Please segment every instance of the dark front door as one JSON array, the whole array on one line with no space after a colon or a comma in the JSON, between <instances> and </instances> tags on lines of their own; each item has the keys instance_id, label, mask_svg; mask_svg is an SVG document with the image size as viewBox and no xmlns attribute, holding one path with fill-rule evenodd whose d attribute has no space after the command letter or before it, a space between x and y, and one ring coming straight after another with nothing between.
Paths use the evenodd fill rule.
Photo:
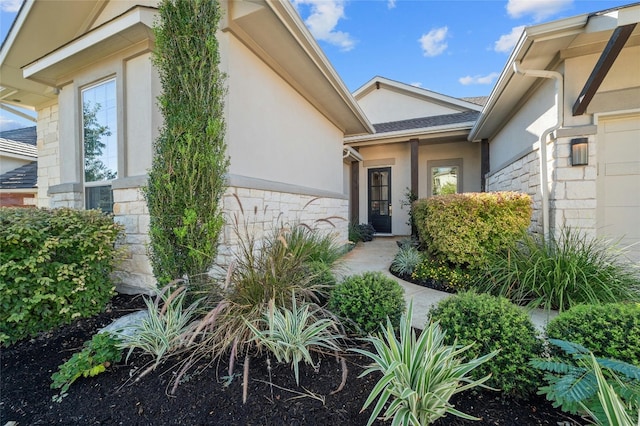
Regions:
<instances>
[{"instance_id":1,"label":"dark front door","mask_svg":"<svg viewBox=\"0 0 640 426\"><path fill-rule=\"evenodd\" d=\"M391 233L391 167L381 168L369 169L368 174L368 185L369 221L377 233Z\"/></svg>"}]
</instances>

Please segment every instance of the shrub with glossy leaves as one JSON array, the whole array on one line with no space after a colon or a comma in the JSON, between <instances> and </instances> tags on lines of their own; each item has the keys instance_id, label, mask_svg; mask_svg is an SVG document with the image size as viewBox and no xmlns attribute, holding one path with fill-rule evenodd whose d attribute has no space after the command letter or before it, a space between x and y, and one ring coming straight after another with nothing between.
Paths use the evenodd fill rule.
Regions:
<instances>
[{"instance_id":1,"label":"shrub with glossy leaves","mask_svg":"<svg viewBox=\"0 0 640 426\"><path fill-rule=\"evenodd\" d=\"M470 193L436 196L416 201L412 209L420 240L426 247L428 253L436 259L454 265L473 268L483 267L487 264L489 254L499 251L511 246L526 230L529 225L532 212L531 198L526 194L511 192L498 192L494 193Z\"/></svg>"},{"instance_id":2,"label":"shrub with glossy leaves","mask_svg":"<svg viewBox=\"0 0 640 426\"><path fill-rule=\"evenodd\" d=\"M399 325L400 318L405 309L404 290L394 279L387 277L379 272L366 272L360 275L353 275L348 277L334 288L329 300L329 309L339 316L352 321L365 333L371 333L377 331L380 325L385 323L387 316L395 328Z\"/></svg>"},{"instance_id":3,"label":"shrub with glossy leaves","mask_svg":"<svg viewBox=\"0 0 640 426\"><path fill-rule=\"evenodd\" d=\"M475 357L497 350L501 350L498 355L474 371L474 377L479 378L491 372L492 376L486 385L501 389L504 394L516 397L525 397L535 391L542 375L528 363L531 358L540 355L543 346L537 337L537 333L528 315L521 309L506 299L485 294L466 292L445 299L429 312L430 321L438 321L447 332L447 343L452 345L457 338L457 343L464 345L474 344L468 352L469 356Z\"/></svg>"},{"instance_id":4,"label":"shrub with glossy leaves","mask_svg":"<svg viewBox=\"0 0 640 426\"><path fill-rule=\"evenodd\" d=\"M0 208L0 343L9 344L25 337L69 323L76 318L87 317L102 311L114 293L114 287L109 277L119 257L119 251L113 247L123 228L111 218L97 211L85 211L66 209L47 210L42 209Z\"/></svg>"},{"instance_id":5,"label":"shrub with glossy leaves","mask_svg":"<svg viewBox=\"0 0 640 426\"><path fill-rule=\"evenodd\" d=\"M640 367L640 303L610 303L599 305L580 305L565 311L549 322L545 331L549 338L571 341L584 346L597 356L617 359Z\"/></svg>"}]
</instances>

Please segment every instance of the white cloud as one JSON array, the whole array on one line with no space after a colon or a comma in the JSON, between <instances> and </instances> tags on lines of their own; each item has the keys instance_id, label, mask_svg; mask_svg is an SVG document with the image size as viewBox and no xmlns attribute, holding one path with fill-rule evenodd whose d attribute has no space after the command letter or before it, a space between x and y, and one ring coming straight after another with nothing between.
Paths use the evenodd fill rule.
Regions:
<instances>
[{"instance_id":1,"label":"white cloud","mask_svg":"<svg viewBox=\"0 0 640 426\"><path fill-rule=\"evenodd\" d=\"M0 0L0 9L2 12L13 13L18 12L22 4L23 0Z\"/></svg>"},{"instance_id":2,"label":"white cloud","mask_svg":"<svg viewBox=\"0 0 640 426\"><path fill-rule=\"evenodd\" d=\"M349 33L335 30L339 20L345 18L344 7L344 0L292 0L295 6L306 5L310 6L310 13L305 22L310 31L317 40L324 41L337 46L344 51L349 51L355 46L355 42Z\"/></svg>"},{"instance_id":3,"label":"white cloud","mask_svg":"<svg viewBox=\"0 0 640 426\"><path fill-rule=\"evenodd\" d=\"M444 27L438 28L433 29L427 33L422 35L422 37L418 40L423 50L423 55L429 57L440 55L442 53L446 50L448 46L445 40L448 34L448 27Z\"/></svg>"},{"instance_id":4,"label":"white cloud","mask_svg":"<svg viewBox=\"0 0 640 426\"><path fill-rule=\"evenodd\" d=\"M472 85L479 84L488 85L493 83L495 79L499 76L499 73L494 72L484 76L479 75L473 76L468 76L462 77L457 81L463 85Z\"/></svg>"},{"instance_id":5,"label":"white cloud","mask_svg":"<svg viewBox=\"0 0 640 426\"><path fill-rule=\"evenodd\" d=\"M494 49L496 52L510 53L513 48L518 41L525 27L524 25L512 28L511 33L503 35L495 42Z\"/></svg>"},{"instance_id":6,"label":"white cloud","mask_svg":"<svg viewBox=\"0 0 640 426\"><path fill-rule=\"evenodd\" d=\"M420 82L413 82L411 83L410 84L410 85L415 87L422 88L423 84Z\"/></svg>"},{"instance_id":7,"label":"white cloud","mask_svg":"<svg viewBox=\"0 0 640 426\"><path fill-rule=\"evenodd\" d=\"M554 15L567 8L573 3L573 0L509 0L506 6L507 11L510 17L517 19L530 14L537 23Z\"/></svg>"},{"instance_id":8,"label":"white cloud","mask_svg":"<svg viewBox=\"0 0 640 426\"><path fill-rule=\"evenodd\" d=\"M396 7L396 0L388 0L387 3L387 7L390 9L392 9Z\"/></svg>"}]
</instances>

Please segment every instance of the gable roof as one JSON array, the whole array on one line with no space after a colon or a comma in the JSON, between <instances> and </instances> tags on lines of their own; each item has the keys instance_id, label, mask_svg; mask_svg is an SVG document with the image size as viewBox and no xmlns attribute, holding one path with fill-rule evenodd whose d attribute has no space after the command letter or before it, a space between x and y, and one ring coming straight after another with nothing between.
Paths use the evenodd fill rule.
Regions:
<instances>
[{"instance_id":1,"label":"gable roof","mask_svg":"<svg viewBox=\"0 0 640 426\"><path fill-rule=\"evenodd\" d=\"M478 120L469 135L470 140L490 139L495 134L527 97L527 93L538 84L540 79L518 75L514 69L514 63L518 63L522 69L545 70L555 70L564 58L592 54L600 54L616 29L621 26L640 21L640 2L590 14L586 14L534 26L526 27L510 56ZM637 25L627 43L629 45L640 45L640 25Z\"/></svg>"},{"instance_id":2,"label":"gable roof","mask_svg":"<svg viewBox=\"0 0 640 426\"><path fill-rule=\"evenodd\" d=\"M352 93L358 101L372 91L381 87L430 102L439 104L462 111L471 109L472 110L481 111L481 106L477 103L465 99L452 97L418 87L379 76L375 76L370 80Z\"/></svg>"},{"instance_id":3,"label":"gable roof","mask_svg":"<svg viewBox=\"0 0 640 426\"><path fill-rule=\"evenodd\" d=\"M0 175L0 189L28 189L37 187L37 161L33 161L29 163Z\"/></svg>"},{"instance_id":4,"label":"gable roof","mask_svg":"<svg viewBox=\"0 0 640 426\"><path fill-rule=\"evenodd\" d=\"M53 2L26 0L0 51L0 102L15 105L37 106L57 98L57 80L71 69L87 66L126 44L145 38L153 38L151 27L156 10L132 1L130 10L94 28L92 26L108 2L100 0L87 0L80 2ZM285 80L322 114L347 135L373 133L372 126L289 1L252 0L243 1L221 1L226 12L220 24L223 31L230 31L253 52ZM61 20L66 23L62 26L58 25Z\"/></svg>"},{"instance_id":5,"label":"gable roof","mask_svg":"<svg viewBox=\"0 0 640 426\"><path fill-rule=\"evenodd\" d=\"M20 142L36 146L37 138L36 126L32 126L28 127L3 131L0 132L0 138L8 139L13 141Z\"/></svg>"}]
</instances>

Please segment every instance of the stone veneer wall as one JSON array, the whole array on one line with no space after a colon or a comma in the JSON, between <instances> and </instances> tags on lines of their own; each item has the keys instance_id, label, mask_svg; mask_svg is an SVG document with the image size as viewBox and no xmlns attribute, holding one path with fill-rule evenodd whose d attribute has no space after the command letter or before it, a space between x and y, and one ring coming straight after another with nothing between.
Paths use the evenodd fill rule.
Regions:
<instances>
[{"instance_id":1,"label":"stone veneer wall","mask_svg":"<svg viewBox=\"0 0 640 426\"><path fill-rule=\"evenodd\" d=\"M597 171L595 153L596 149L593 137L589 137L589 166L571 166L570 153L570 138L561 138L548 144L548 151L550 226L550 232L556 233L565 226L577 229L591 237L596 237L596 185ZM534 210L532 219L531 232L542 233L542 222L539 163L539 151L536 149L521 156L509 164L487 177L487 191L517 191L529 194L532 198Z\"/></svg>"},{"instance_id":2,"label":"stone veneer wall","mask_svg":"<svg viewBox=\"0 0 640 426\"><path fill-rule=\"evenodd\" d=\"M556 232L564 226L569 226L573 229L578 229L589 237L596 237L596 216L597 202L596 198L597 178L596 146L594 136L589 136L589 166L571 166L570 153L570 144L571 138L559 138L554 145L554 161L555 167L553 173L550 177L553 195L550 200L550 222L552 229ZM585 136L578 133L577 137Z\"/></svg>"},{"instance_id":3,"label":"stone veneer wall","mask_svg":"<svg viewBox=\"0 0 640 426\"><path fill-rule=\"evenodd\" d=\"M234 251L238 244L237 228L241 234L248 230L257 238L268 236L277 226L282 225L286 226L301 223L325 233L332 235L338 244L348 244L348 198L321 197L308 195L239 187L229 187L223 199L223 206L226 216L226 223L221 238L219 254L216 264L221 265L228 265L233 258ZM234 226L237 220L239 227Z\"/></svg>"},{"instance_id":4,"label":"stone veneer wall","mask_svg":"<svg viewBox=\"0 0 640 426\"><path fill-rule=\"evenodd\" d=\"M533 203L533 212L530 230L535 233L542 233L542 219L541 206L539 156L537 150L525 154L501 169L493 173L487 177L487 191L493 192L498 191L515 191L527 194L531 196Z\"/></svg>"},{"instance_id":5,"label":"stone veneer wall","mask_svg":"<svg viewBox=\"0 0 640 426\"><path fill-rule=\"evenodd\" d=\"M37 127L38 171L38 184L37 207L50 207L50 200L47 192L49 187L60 184L59 146L58 135L58 105L56 104L43 108L37 111ZM70 204L75 204L72 200ZM76 207L71 205L68 207Z\"/></svg>"},{"instance_id":6,"label":"stone veneer wall","mask_svg":"<svg viewBox=\"0 0 640 426\"><path fill-rule=\"evenodd\" d=\"M230 187L224 196L223 207L227 216L227 223L221 237L217 265L228 265L232 259L238 238L234 230L233 222L237 217L241 224L248 223L248 229L258 238L266 235L280 224L286 225L300 222L334 235L337 242L346 244L348 239L348 227L347 222L348 200L342 198L320 197L248 188ZM114 219L125 227L124 245L128 248L125 258L114 275L117 290L124 293L153 293L156 287L155 281L147 254L149 222L149 213L142 193L139 187L114 187ZM74 193L55 194L72 198Z\"/></svg>"}]
</instances>

